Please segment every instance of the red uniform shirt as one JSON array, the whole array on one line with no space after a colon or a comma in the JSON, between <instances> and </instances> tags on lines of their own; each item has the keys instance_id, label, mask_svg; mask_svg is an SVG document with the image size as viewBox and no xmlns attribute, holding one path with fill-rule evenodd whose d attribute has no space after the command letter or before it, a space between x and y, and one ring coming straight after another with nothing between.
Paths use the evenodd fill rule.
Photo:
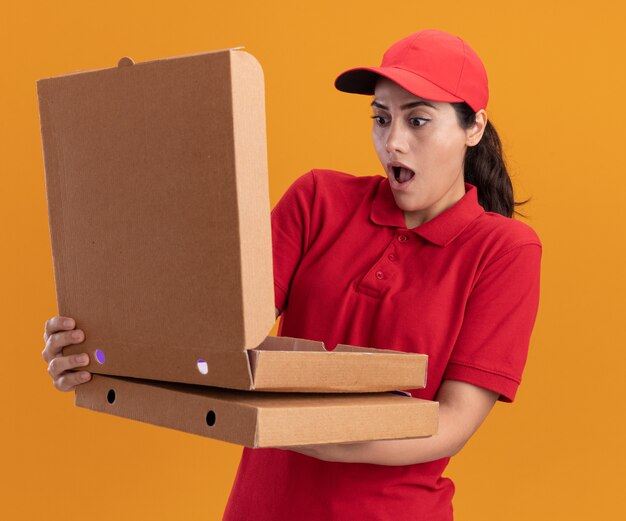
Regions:
<instances>
[{"instance_id":1,"label":"red uniform shirt","mask_svg":"<svg viewBox=\"0 0 626 521\"><path fill-rule=\"evenodd\" d=\"M427 387L410 391L414 397L433 400L443 379L460 380L498 392L500 401L512 402L522 376L539 301L541 241L532 228L524 223L483 209L478 203L476 187L465 182L465 197L434 218L413 229L406 229L402 210L396 205L387 178L379 176L358 177L330 170L313 170L297 179L272 211L272 228L276 308L282 311L279 335L323 341L330 350L339 343L428 354ZM324 461L287 450L244 448L223 521L424 521L451 521L454 482L441 476L450 458L406 466L391 466Z\"/></svg>"}]
</instances>

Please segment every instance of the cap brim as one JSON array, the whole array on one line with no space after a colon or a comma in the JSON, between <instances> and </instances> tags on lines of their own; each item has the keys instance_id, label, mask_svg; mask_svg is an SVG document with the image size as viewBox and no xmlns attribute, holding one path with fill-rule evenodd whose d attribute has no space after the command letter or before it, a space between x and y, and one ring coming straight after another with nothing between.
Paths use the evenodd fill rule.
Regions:
<instances>
[{"instance_id":1,"label":"cap brim","mask_svg":"<svg viewBox=\"0 0 626 521\"><path fill-rule=\"evenodd\" d=\"M380 76L390 79L406 90L419 97L433 101L450 102L459 102L463 100L422 77L412 72L397 68L389 67L360 67L346 70L336 78L334 84L337 89L344 92L371 95L375 94L375 84Z\"/></svg>"}]
</instances>

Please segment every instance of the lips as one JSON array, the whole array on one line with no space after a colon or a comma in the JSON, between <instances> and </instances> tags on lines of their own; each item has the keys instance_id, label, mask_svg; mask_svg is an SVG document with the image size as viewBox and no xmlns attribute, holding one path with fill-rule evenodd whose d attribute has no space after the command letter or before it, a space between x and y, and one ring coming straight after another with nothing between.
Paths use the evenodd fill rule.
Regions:
<instances>
[{"instance_id":1,"label":"lips","mask_svg":"<svg viewBox=\"0 0 626 521\"><path fill-rule=\"evenodd\" d=\"M388 170L394 177L397 182L401 184L406 182L410 180L415 176L415 172L407 166L399 162L393 162L388 163Z\"/></svg>"}]
</instances>

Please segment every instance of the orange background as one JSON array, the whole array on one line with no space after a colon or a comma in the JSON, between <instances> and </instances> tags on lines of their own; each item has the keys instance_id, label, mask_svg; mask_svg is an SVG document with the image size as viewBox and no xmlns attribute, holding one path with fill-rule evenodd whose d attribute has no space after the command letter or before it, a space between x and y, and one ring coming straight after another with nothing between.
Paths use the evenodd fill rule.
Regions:
<instances>
[{"instance_id":1,"label":"orange background","mask_svg":"<svg viewBox=\"0 0 626 521\"><path fill-rule=\"evenodd\" d=\"M624 401L626 260L624 253L624 127L625 121L624 13L615 2L478 1L472 2L342 2L322 0L307 3L178 1L174 2L4 1L0 18L0 38L2 58L0 148L0 219L3 239L0 272L3 333L0 517L6 519L91 519L220 520L242 449L238 446L75 408L72 394L54 390L41 357L44 320L57 314L51 256L35 80L79 70L112 67L123 54L140 61L242 45L259 59L265 70L270 180L272 205L296 177L314 167L332 168L365 175L381 172L371 142L370 97L340 93L333 88L334 76L348 67L378 64L384 50L396 40L419 29L435 27L464 37L483 59L489 75L491 95L487 111L502 137L518 201L531 196L533 201L521 209L544 243L541 302L522 385L513 404L499 404L445 473L456 482L455 517L463 521L624 519Z\"/></svg>"}]
</instances>

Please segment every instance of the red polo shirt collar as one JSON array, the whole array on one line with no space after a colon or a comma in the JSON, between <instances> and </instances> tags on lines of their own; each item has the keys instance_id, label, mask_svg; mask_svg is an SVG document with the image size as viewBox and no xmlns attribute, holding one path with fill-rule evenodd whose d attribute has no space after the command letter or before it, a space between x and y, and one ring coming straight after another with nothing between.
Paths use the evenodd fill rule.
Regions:
<instances>
[{"instance_id":1,"label":"red polo shirt collar","mask_svg":"<svg viewBox=\"0 0 626 521\"><path fill-rule=\"evenodd\" d=\"M464 196L451 207L447 209L432 219L414 228L408 230L439 246L445 246L451 242L475 219L484 212L484 208L478 203L477 189L474 185L464 182L466 192ZM396 204L387 178L383 178L379 185L371 206L370 217L372 221L378 225L396 227L406 229L403 212Z\"/></svg>"}]
</instances>

